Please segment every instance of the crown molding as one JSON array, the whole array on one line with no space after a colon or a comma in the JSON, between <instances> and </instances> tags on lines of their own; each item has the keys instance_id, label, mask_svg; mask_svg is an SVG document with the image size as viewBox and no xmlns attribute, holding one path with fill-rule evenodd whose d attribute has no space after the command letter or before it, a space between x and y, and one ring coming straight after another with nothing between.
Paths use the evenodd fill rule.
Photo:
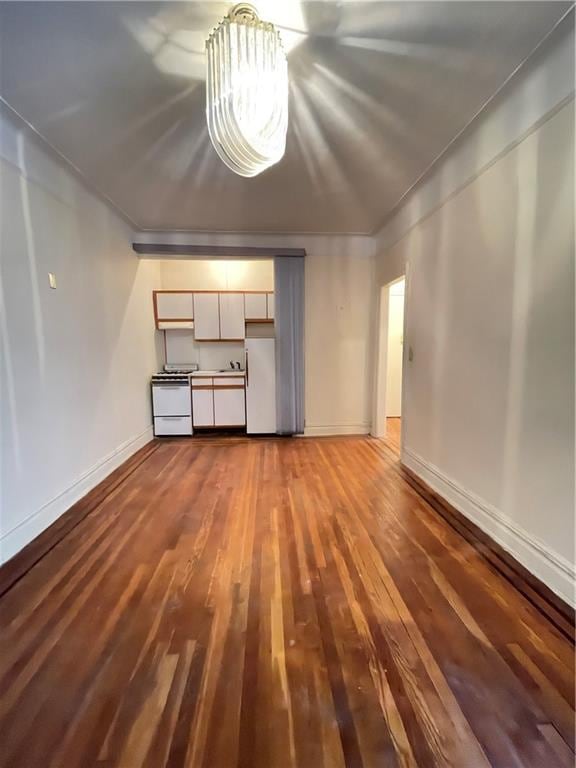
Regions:
<instances>
[{"instance_id":1,"label":"crown molding","mask_svg":"<svg viewBox=\"0 0 576 768\"><path fill-rule=\"evenodd\" d=\"M376 237L381 233L407 202L433 174L444 160L470 136L481 120L504 92L517 78L544 50L554 36L564 27L570 16L574 15L575 7L573 3L544 36L515 68L494 92L481 106L472 117L444 148L404 193L382 219L379 225L372 231L371 236Z\"/></svg>"}]
</instances>

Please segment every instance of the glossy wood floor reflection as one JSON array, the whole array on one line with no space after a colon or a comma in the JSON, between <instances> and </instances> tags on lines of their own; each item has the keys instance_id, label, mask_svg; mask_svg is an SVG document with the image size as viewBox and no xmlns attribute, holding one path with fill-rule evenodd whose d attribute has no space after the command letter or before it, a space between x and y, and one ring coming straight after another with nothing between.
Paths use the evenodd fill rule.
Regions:
<instances>
[{"instance_id":1,"label":"glossy wood floor reflection","mask_svg":"<svg viewBox=\"0 0 576 768\"><path fill-rule=\"evenodd\" d=\"M386 768L394 766L545 768L573 765L573 650L569 642L420 498L401 476L391 445L366 438L165 442L1 599L0 765L9 768L169 767L224 768Z\"/></svg>"},{"instance_id":2,"label":"glossy wood floor reflection","mask_svg":"<svg viewBox=\"0 0 576 768\"><path fill-rule=\"evenodd\" d=\"M401 417L388 417L386 420L386 443L399 454L400 453L401 431Z\"/></svg>"}]
</instances>

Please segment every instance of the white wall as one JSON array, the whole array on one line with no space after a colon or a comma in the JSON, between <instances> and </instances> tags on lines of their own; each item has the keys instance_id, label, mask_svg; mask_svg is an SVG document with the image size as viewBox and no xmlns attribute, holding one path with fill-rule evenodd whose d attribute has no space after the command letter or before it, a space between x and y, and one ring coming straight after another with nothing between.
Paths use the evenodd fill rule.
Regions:
<instances>
[{"instance_id":1,"label":"white wall","mask_svg":"<svg viewBox=\"0 0 576 768\"><path fill-rule=\"evenodd\" d=\"M0 113L0 182L1 186L0 257L0 323L1 345L0 396L1 451L0 494L0 558L7 560L152 436L148 378L158 364L150 293L160 280L158 264L140 261L131 248L131 229L89 192L34 138L29 138L5 110ZM48 288L48 271L56 273L57 290Z\"/></svg>"},{"instance_id":2,"label":"white wall","mask_svg":"<svg viewBox=\"0 0 576 768\"><path fill-rule=\"evenodd\" d=\"M218 370L229 367L231 361L235 363L239 362L242 369L245 365L245 341L233 342L195 342L193 331L189 330L168 330L156 332L165 336L165 362L172 365L188 365L195 362L201 370Z\"/></svg>"},{"instance_id":3,"label":"white wall","mask_svg":"<svg viewBox=\"0 0 576 768\"><path fill-rule=\"evenodd\" d=\"M320 236L306 242L307 257L305 269L305 395L306 435L369 433L371 424L371 411L373 348L372 328L374 311L372 242L369 238L353 237Z\"/></svg>"},{"instance_id":4,"label":"white wall","mask_svg":"<svg viewBox=\"0 0 576 768\"><path fill-rule=\"evenodd\" d=\"M414 362L404 364L403 461L485 530L566 600L574 603L574 106L557 80L554 86L561 102L551 105L543 88L557 76L566 86L573 73L573 40L562 37L514 85L505 97L398 213L378 238L377 281L381 285L407 269L406 342L414 351ZM510 108L518 115L532 114L533 122L504 120ZM562 59L567 71L558 71L558 61ZM533 109L538 92L541 111Z\"/></svg>"},{"instance_id":5,"label":"white wall","mask_svg":"<svg viewBox=\"0 0 576 768\"><path fill-rule=\"evenodd\" d=\"M405 274L401 253L389 251L411 228L431 214L453 195L470 183L481 173L509 151L553 112L574 97L574 18L572 13L553 34L539 52L529 61L462 138L456 142L437 165L402 203L375 236L376 270L378 286L389 283Z\"/></svg>"},{"instance_id":6,"label":"white wall","mask_svg":"<svg viewBox=\"0 0 576 768\"><path fill-rule=\"evenodd\" d=\"M373 243L371 238L360 236L304 235L300 236L168 233L143 232L134 234L138 242L179 244L291 247L304 247L307 253L305 268L305 404L306 435L365 433L369 432L372 394L373 298Z\"/></svg>"},{"instance_id":7,"label":"white wall","mask_svg":"<svg viewBox=\"0 0 576 768\"><path fill-rule=\"evenodd\" d=\"M385 393L386 401L386 417L401 417L402 382L403 337L404 329L404 293L405 281L401 280L389 287L389 296L388 327L387 331L388 339L386 387Z\"/></svg>"},{"instance_id":8,"label":"white wall","mask_svg":"<svg viewBox=\"0 0 576 768\"><path fill-rule=\"evenodd\" d=\"M256 260L246 260L196 259L192 260L178 259L163 259L158 262L160 267L161 283L160 288L169 290L193 288L197 290L237 290L274 291L274 274L273 261L264 259Z\"/></svg>"}]
</instances>

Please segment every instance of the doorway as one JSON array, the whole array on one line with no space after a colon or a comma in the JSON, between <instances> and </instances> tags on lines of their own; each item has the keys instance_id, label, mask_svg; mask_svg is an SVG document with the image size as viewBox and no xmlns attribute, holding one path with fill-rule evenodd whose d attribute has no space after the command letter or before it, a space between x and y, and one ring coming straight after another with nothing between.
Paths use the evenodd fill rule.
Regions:
<instances>
[{"instance_id":1,"label":"doorway","mask_svg":"<svg viewBox=\"0 0 576 768\"><path fill-rule=\"evenodd\" d=\"M403 366L405 287L405 278L403 277L381 288L378 345L378 361L375 392L375 406L373 436L385 439L399 452L400 444L402 409L402 372Z\"/></svg>"}]
</instances>

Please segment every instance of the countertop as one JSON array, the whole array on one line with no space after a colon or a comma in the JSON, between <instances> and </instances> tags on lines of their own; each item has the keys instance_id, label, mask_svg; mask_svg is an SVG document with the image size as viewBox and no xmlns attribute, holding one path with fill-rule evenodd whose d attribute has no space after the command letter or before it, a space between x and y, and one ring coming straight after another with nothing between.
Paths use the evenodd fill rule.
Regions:
<instances>
[{"instance_id":1,"label":"countertop","mask_svg":"<svg viewBox=\"0 0 576 768\"><path fill-rule=\"evenodd\" d=\"M212 377L244 376L246 371L240 370L224 369L226 370L201 370L195 371L190 375L193 377L199 377L214 376Z\"/></svg>"}]
</instances>

